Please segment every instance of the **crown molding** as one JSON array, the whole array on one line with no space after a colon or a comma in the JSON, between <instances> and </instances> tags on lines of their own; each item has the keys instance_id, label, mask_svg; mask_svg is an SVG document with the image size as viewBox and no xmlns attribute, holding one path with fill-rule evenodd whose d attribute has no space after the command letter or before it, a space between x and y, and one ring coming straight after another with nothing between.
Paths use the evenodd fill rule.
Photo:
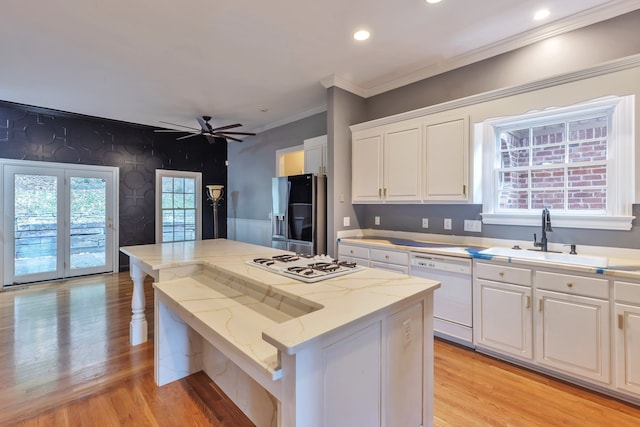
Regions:
<instances>
[{"instance_id":1,"label":"crown molding","mask_svg":"<svg viewBox=\"0 0 640 427\"><path fill-rule=\"evenodd\" d=\"M252 129L250 132L259 133L275 128L309 117L323 112L327 110L327 104L325 103L310 109L274 122L268 124L264 126Z\"/></svg>"},{"instance_id":2,"label":"crown molding","mask_svg":"<svg viewBox=\"0 0 640 427\"><path fill-rule=\"evenodd\" d=\"M321 85L327 89L331 87L338 87L361 97L365 98L369 96L367 90L363 88L348 80L334 74L324 78L320 81Z\"/></svg>"},{"instance_id":3,"label":"crown molding","mask_svg":"<svg viewBox=\"0 0 640 427\"><path fill-rule=\"evenodd\" d=\"M400 77L389 80L382 77L361 85L356 84L346 79L333 75L322 80L321 84L326 88L336 86L362 97L367 98L387 92L445 72L496 56L511 51L584 27L613 18L638 9L640 7L637 0L615 0L534 29L482 47L461 55L445 58L436 63L425 66L406 73Z\"/></svg>"},{"instance_id":4,"label":"crown molding","mask_svg":"<svg viewBox=\"0 0 640 427\"><path fill-rule=\"evenodd\" d=\"M634 68L640 67L640 53L627 57L607 62L588 68L547 78L524 84L490 91L406 112L350 126L352 132L397 122L403 120L418 118L423 116L481 103L542 89L595 77Z\"/></svg>"}]
</instances>

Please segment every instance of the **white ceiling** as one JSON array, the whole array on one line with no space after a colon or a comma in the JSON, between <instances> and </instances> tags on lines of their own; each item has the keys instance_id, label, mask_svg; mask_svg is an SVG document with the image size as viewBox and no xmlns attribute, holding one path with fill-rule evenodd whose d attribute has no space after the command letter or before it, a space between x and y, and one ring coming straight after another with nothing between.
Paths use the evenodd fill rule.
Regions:
<instances>
[{"instance_id":1,"label":"white ceiling","mask_svg":"<svg viewBox=\"0 0 640 427\"><path fill-rule=\"evenodd\" d=\"M326 109L326 85L334 84L367 97L555 35L640 8L639 0L445 0L432 6L423 0L180 0L110 0L2 0L0 7L0 100L9 101L166 128L160 120L199 128L195 116L213 115L212 124L244 123L242 130L261 131ZM356 43L350 36L358 28L367 28L373 36L364 43ZM544 5L552 14L545 22L532 21L532 14Z\"/></svg>"}]
</instances>

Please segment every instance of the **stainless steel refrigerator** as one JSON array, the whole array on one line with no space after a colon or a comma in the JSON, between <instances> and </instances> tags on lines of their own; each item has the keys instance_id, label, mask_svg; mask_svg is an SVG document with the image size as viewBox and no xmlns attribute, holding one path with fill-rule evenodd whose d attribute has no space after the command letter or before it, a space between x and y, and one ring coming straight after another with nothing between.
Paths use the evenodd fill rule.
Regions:
<instances>
[{"instance_id":1,"label":"stainless steel refrigerator","mask_svg":"<svg viewBox=\"0 0 640 427\"><path fill-rule=\"evenodd\" d=\"M272 217L272 247L290 251L305 255L312 255L325 254L327 237L326 226L326 176L314 174L304 174L291 176L275 177L272 182L272 200L273 204Z\"/></svg>"}]
</instances>

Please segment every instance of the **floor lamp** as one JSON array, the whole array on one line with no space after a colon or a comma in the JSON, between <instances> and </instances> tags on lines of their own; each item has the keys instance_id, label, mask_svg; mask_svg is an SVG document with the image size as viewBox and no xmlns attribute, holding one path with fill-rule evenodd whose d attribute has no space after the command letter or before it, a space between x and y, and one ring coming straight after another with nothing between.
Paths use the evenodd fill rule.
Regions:
<instances>
[{"instance_id":1,"label":"floor lamp","mask_svg":"<svg viewBox=\"0 0 640 427\"><path fill-rule=\"evenodd\" d=\"M207 185L207 193L208 199L212 202L213 210L213 227L214 239L218 239L218 203L222 198L224 185Z\"/></svg>"}]
</instances>

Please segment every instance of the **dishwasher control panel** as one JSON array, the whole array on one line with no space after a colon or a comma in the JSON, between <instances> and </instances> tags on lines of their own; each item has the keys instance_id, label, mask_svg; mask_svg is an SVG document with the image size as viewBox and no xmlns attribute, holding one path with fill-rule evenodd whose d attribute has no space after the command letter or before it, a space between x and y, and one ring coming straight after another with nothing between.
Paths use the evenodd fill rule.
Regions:
<instances>
[{"instance_id":1,"label":"dishwasher control panel","mask_svg":"<svg viewBox=\"0 0 640 427\"><path fill-rule=\"evenodd\" d=\"M445 271L462 274L470 275L472 270L472 263L470 259L466 259L450 257L434 256L422 253L420 254L411 254L411 266L414 268L418 268Z\"/></svg>"}]
</instances>

